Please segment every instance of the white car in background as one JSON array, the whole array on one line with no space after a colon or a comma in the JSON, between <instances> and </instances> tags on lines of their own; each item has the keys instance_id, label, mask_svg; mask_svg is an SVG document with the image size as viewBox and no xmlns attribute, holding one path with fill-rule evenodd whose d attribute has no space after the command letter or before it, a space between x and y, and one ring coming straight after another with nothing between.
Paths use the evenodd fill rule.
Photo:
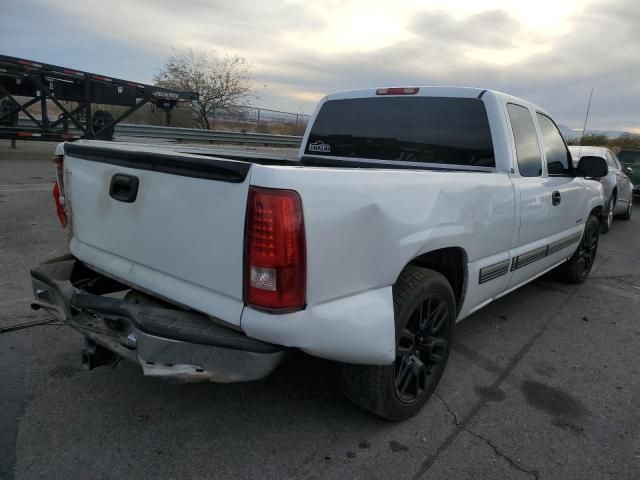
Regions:
<instances>
[{"instance_id":1,"label":"white car in background","mask_svg":"<svg viewBox=\"0 0 640 480\"><path fill-rule=\"evenodd\" d=\"M602 224L602 233L608 232L611 227L614 216L618 216L626 220L630 219L632 211L633 200L632 195L633 187L629 179L615 154L609 149L604 147L584 146L568 146L572 156L574 165L577 166L580 159L586 156L597 156L605 159L608 166L608 174L600 179L604 192L606 201L605 206L605 213Z\"/></svg>"}]
</instances>

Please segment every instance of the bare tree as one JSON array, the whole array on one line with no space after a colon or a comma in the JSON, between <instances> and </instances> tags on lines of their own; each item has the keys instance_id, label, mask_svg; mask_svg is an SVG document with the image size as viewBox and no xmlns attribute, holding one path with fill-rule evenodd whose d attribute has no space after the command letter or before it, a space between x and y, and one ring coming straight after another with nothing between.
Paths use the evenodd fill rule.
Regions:
<instances>
[{"instance_id":1,"label":"bare tree","mask_svg":"<svg viewBox=\"0 0 640 480\"><path fill-rule=\"evenodd\" d=\"M220 57L212 50L195 50L191 48L179 50L169 58L165 68L153 78L157 85L169 88L197 92L200 99L192 104L194 116L203 129L211 129L210 117L215 116L216 110L234 111L240 107L249 105L256 95L252 87L252 80L249 66L245 59L237 55Z\"/></svg>"}]
</instances>

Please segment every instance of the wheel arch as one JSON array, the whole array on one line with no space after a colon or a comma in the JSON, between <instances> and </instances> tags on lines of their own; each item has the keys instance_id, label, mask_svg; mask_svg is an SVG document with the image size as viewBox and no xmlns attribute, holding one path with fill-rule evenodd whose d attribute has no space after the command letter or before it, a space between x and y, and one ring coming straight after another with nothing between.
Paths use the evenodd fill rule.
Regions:
<instances>
[{"instance_id":1,"label":"wheel arch","mask_svg":"<svg viewBox=\"0 0 640 480\"><path fill-rule=\"evenodd\" d=\"M431 269L443 275L448 281L453 291L456 301L456 309L459 312L464 300L468 283L467 254L463 248L459 247L445 247L420 254L412 259L403 269L408 265L412 265Z\"/></svg>"},{"instance_id":2,"label":"wheel arch","mask_svg":"<svg viewBox=\"0 0 640 480\"><path fill-rule=\"evenodd\" d=\"M601 222L604 211L604 207L599 205L595 207L589 212L589 216L593 215L594 216Z\"/></svg>"}]
</instances>

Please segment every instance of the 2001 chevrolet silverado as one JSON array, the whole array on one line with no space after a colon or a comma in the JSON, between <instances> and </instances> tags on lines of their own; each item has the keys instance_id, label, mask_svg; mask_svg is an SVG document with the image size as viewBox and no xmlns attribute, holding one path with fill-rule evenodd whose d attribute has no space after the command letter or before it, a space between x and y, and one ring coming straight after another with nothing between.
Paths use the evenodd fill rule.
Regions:
<instances>
[{"instance_id":1,"label":"2001 chevrolet silverado","mask_svg":"<svg viewBox=\"0 0 640 480\"><path fill-rule=\"evenodd\" d=\"M570 282L584 282L594 262L604 201L600 184L585 178L606 175L606 162L598 157L584 157L576 169L555 123L544 110L524 100L493 91L470 88L428 87L394 87L331 94L321 101L307 129L296 161L213 154L205 150L87 141L62 144L57 153L58 180L53 193L61 222L69 227L71 255L47 261L32 271L35 309L42 307L86 336L85 361L96 364L113 353L142 365L143 374L225 382L253 380L266 376L280 363L288 349L299 349L311 355L341 362L344 391L352 401L386 419L399 420L413 416L432 394L445 368L456 322L555 267Z\"/></svg>"}]
</instances>

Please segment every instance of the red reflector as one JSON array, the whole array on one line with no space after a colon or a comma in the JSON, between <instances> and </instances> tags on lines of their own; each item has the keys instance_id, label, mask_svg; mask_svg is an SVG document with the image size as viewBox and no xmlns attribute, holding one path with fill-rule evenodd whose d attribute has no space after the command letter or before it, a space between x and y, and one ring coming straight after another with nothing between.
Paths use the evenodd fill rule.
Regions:
<instances>
[{"instance_id":1,"label":"red reflector","mask_svg":"<svg viewBox=\"0 0 640 480\"><path fill-rule=\"evenodd\" d=\"M31 137L32 135L32 133L30 132L17 132L17 136L22 137Z\"/></svg>"},{"instance_id":2,"label":"red reflector","mask_svg":"<svg viewBox=\"0 0 640 480\"><path fill-rule=\"evenodd\" d=\"M56 212L62 227L66 227L67 223L66 215L62 203L61 194L59 186L57 182L53 186L52 194L56 208Z\"/></svg>"},{"instance_id":3,"label":"red reflector","mask_svg":"<svg viewBox=\"0 0 640 480\"><path fill-rule=\"evenodd\" d=\"M42 64L26 60L18 60L17 63L28 66L38 67L42 67Z\"/></svg>"},{"instance_id":4,"label":"red reflector","mask_svg":"<svg viewBox=\"0 0 640 480\"><path fill-rule=\"evenodd\" d=\"M306 274L306 262L303 214L300 197L296 191L255 187L251 187L249 191L245 237L245 268L244 277L245 304L269 310L285 310L289 311L303 308L305 304Z\"/></svg>"},{"instance_id":5,"label":"red reflector","mask_svg":"<svg viewBox=\"0 0 640 480\"><path fill-rule=\"evenodd\" d=\"M420 91L418 87L393 87L389 88L380 88L376 90L376 95L409 95L416 94Z\"/></svg>"}]
</instances>

